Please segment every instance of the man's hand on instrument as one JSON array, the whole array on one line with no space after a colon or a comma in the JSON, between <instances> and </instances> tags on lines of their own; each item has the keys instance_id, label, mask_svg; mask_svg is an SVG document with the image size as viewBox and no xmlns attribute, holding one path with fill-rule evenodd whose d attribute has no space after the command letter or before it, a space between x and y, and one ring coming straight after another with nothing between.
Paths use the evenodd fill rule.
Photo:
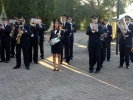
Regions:
<instances>
[{"instance_id":1,"label":"man's hand on instrument","mask_svg":"<svg viewBox=\"0 0 133 100\"><path fill-rule=\"evenodd\" d=\"M96 26L94 26L93 29L96 33L97 31L98 30Z\"/></svg>"},{"instance_id":2,"label":"man's hand on instrument","mask_svg":"<svg viewBox=\"0 0 133 100\"><path fill-rule=\"evenodd\" d=\"M62 37L61 36L58 32L57 35L58 37Z\"/></svg>"},{"instance_id":3,"label":"man's hand on instrument","mask_svg":"<svg viewBox=\"0 0 133 100\"><path fill-rule=\"evenodd\" d=\"M61 29L65 32L67 30L63 29Z\"/></svg>"},{"instance_id":4,"label":"man's hand on instrument","mask_svg":"<svg viewBox=\"0 0 133 100\"><path fill-rule=\"evenodd\" d=\"M20 33L23 34L24 33L21 29Z\"/></svg>"},{"instance_id":5,"label":"man's hand on instrument","mask_svg":"<svg viewBox=\"0 0 133 100\"><path fill-rule=\"evenodd\" d=\"M125 30L121 30L122 34L126 34L128 32Z\"/></svg>"},{"instance_id":6,"label":"man's hand on instrument","mask_svg":"<svg viewBox=\"0 0 133 100\"><path fill-rule=\"evenodd\" d=\"M1 28L0 26L1 29L5 29L3 25Z\"/></svg>"}]
</instances>

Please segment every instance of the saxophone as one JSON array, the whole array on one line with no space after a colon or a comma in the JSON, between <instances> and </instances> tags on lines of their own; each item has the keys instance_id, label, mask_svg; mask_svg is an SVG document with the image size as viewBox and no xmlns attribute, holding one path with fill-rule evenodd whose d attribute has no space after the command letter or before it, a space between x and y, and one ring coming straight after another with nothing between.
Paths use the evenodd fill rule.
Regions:
<instances>
[{"instance_id":1,"label":"saxophone","mask_svg":"<svg viewBox=\"0 0 133 100\"><path fill-rule=\"evenodd\" d=\"M21 35L22 37L21 30L21 26L19 24L18 30L18 34L16 40L18 45L19 43L20 45Z\"/></svg>"},{"instance_id":2,"label":"saxophone","mask_svg":"<svg viewBox=\"0 0 133 100\"><path fill-rule=\"evenodd\" d=\"M15 36L14 35L14 30L15 30L14 28L14 24L12 24L12 30L10 34L11 37Z\"/></svg>"}]
</instances>

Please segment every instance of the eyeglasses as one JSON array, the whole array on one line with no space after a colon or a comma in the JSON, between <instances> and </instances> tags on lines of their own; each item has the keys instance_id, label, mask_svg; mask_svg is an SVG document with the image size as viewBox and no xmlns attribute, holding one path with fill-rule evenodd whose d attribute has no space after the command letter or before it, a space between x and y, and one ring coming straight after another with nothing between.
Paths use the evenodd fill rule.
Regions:
<instances>
[{"instance_id":1,"label":"eyeglasses","mask_svg":"<svg viewBox=\"0 0 133 100\"><path fill-rule=\"evenodd\" d=\"M67 20L71 20L73 19L69 19Z\"/></svg>"}]
</instances>

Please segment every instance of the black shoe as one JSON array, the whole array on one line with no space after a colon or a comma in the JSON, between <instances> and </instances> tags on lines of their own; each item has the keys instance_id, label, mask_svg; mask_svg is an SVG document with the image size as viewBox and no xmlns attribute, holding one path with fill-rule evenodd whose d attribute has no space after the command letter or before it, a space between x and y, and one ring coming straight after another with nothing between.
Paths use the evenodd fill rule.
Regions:
<instances>
[{"instance_id":1,"label":"black shoe","mask_svg":"<svg viewBox=\"0 0 133 100\"><path fill-rule=\"evenodd\" d=\"M129 69L131 67L127 66L126 65L126 69Z\"/></svg>"},{"instance_id":2,"label":"black shoe","mask_svg":"<svg viewBox=\"0 0 133 100\"><path fill-rule=\"evenodd\" d=\"M5 60L1 60L0 62L5 62Z\"/></svg>"},{"instance_id":3,"label":"black shoe","mask_svg":"<svg viewBox=\"0 0 133 100\"><path fill-rule=\"evenodd\" d=\"M124 65L119 65L118 69L119 68L122 68L123 66Z\"/></svg>"},{"instance_id":4,"label":"black shoe","mask_svg":"<svg viewBox=\"0 0 133 100\"><path fill-rule=\"evenodd\" d=\"M19 69L21 67L16 66L12 69Z\"/></svg>"},{"instance_id":5,"label":"black shoe","mask_svg":"<svg viewBox=\"0 0 133 100\"><path fill-rule=\"evenodd\" d=\"M33 62L36 64L38 64L38 62Z\"/></svg>"},{"instance_id":6,"label":"black shoe","mask_svg":"<svg viewBox=\"0 0 133 100\"><path fill-rule=\"evenodd\" d=\"M110 59L107 59L107 61L110 61Z\"/></svg>"},{"instance_id":7,"label":"black shoe","mask_svg":"<svg viewBox=\"0 0 133 100\"><path fill-rule=\"evenodd\" d=\"M67 64L70 65L69 61L66 61Z\"/></svg>"},{"instance_id":8,"label":"black shoe","mask_svg":"<svg viewBox=\"0 0 133 100\"><path fill-rule=\"evenodd\" d=\"M70 59L73 60L72 56Z\"/></svg>"},{"instance_id":9,"label":"black shoe","mask_svg":"<svg viewBox=\"0 0 133 100\"><path fill-rule=\"evenodd\" d=\"M93 70L89 70L89 73L93 73Z\"/></svg>"},{"instance_id":10,"label":"black shoe","mask_svg":"<svg viewBox=\"0 0 133 100\"><path fill-rule=\"evenodd\" d=\"M11 55L10 58L14 58L14 55Z\"/></svg>"},{"instance_id":11,"label":"black shoe","mask_svg":"<svg viewBox=\"0 0 133 100\"><path fill-rule=\"evenodd\" d=\"M4 62L7 63L10 61L8 60L6 61Z\"/></svg>"},{"instance_id":12,"label":"black shoe","mask_svg":"<svg viewBox=\"0 0 133 100\"><path fill-rule=\"evenodd\" d=\"M99 73L101 71L96 70L95 73Z\"/></svg>"},{"instance_id":13,"label":"black shoe","mask_svg":"<svg viewBox=\"0 0 133 100\"><path fill-rule=\"evenodd\" d=\"M28 70L30 70L30 68L28 67L25 68Z\"/></svg>"},{"instance_id":14,"label":"black shoe","mask_svg":"<svg viewBox=\"0 0 133 100\"><path fill-rule=\"evenodd\" d=\"M44 57L41 57L41 59L44 59Z\"/></svg>"}]
</instances>

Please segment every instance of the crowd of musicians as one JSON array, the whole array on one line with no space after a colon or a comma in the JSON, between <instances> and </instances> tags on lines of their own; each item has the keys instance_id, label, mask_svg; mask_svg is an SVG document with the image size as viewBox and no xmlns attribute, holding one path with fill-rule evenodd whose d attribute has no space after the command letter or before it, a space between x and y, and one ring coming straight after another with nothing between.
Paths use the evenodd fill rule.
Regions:
<instances>
[{"instance_id":1,"label":"crowd of musicians","mask_svg":"<svg viewBox=\"0 0 133 100\"><path fill-rule=\"evenodd\" d=\"M10 59L16 57L16 64L13 69L17 69L21 67L21 50L22 48L23 57L25 66L28 71L30 68L30 64L32 61L36 64L38 64L38 52L39 48L37 47L40 47L40 56L43 60L44 58L44 32L46 28L42 21L40 17L31 17L29 23L31 24L26 24L24 16L20 18L14 17L10 23L9 25L8 22L6 18L2 18L3 25L2 23L0 26L0 50L1 62L9 63ZM102 67L105 60L110 61L111 57L111 52L112 30L112 26L108 24L108 20L107 19L103 19L99 24L98 21L98 16L95 15L90 18L92 18L92 22L88 27L86 33L89 37L88 41L89 63L89 73L93 73L94 69L94 65L97 64L96 68L95 73L99 73ZM70 64L70 60L73 60L73 52L74 34L76 31L76 26L74 22L73 21L71 16L67 16L64 14L62 15L61 16L61 20L57 19L53 20L53 26L51 30L49 41L49 42L53 39L57 37L60 41L59 40L57 44L51 45L51 52L53 56L53 63L54 67L53 71L59 71L62 63L65 58L65 62L69 65ZM125 21L128 27L128 30L118 28L119 35L119 39L120 59L120 64L118 68L124 67L123 66L123 65L125 61L126 68L129 69L130 64L129 66L130 59L132 63L133 61L133 53L131 52L133 36L133 25L129 22L131 22L131 17L129 16L125 16ZM58 58L58 62L56 65L56 55Z\"/></svg>"},{"instance_id":2,"label":"crowd of musicians","mask_svg":"<svg viewBox=\"0 0 133 100\"><path fill-rule=\"evenodd\" d=\"M40 47L40 56L43 60L44 58L44 32L46 28L42 21L40 17L31 17L29 23L31 24L26 24L25 19L24 17L19 18L15 17L13 17L9 22L7 18L2 18L2 22L3 22L0 26L0 54L1 60L0 62L4 62L7 63L11 60L9 59L12 58L16 57L16 64L13 69L17 69L21 67L21 48L23 54L24 64L27 70L31 69L30 68L30 64L32 61L36 64L38 64L38 47ZM56 45L51 46L51 51L53 55L54 70L52 71L59 71L60 69L60 64L62 63L63 59L67 59L65 61L69 64L70 60L74 59L73 58L73 48L74 36L74 32L76 32L76 28L74 23L72 22L72 18L71 16L67 17L64 13L61 17L62 21L58 20L57 19L53 21L53 27L50 34L50 37L49 42L52 38L57 37L61 38L59 43L55 44ZM58 64L56 67L56 54L58 54ZM59 33L60 31L60 35Z\"/></svg>"},{"instance_id":3,"label":"crowd of musicians","mask_svg":"<svg viewBox=\"0 0 133 100\"><path fill-rule=\"evenodd\" d=\"M89 48L89 73L93 73L94 69L94 66L97 62L97 65L95 73L99 73L101 69L103 66L103 62L104 62L106 58L108 62L109 60L110 62L111 54L111 49L112 31L112 26L108 24L108 20L107 19L103 19L99 24L98 21L98 16L95 15L91 17L92 19L92 23L96 25L92 26L93 25L88 26L86 33L88 36L89 34L88 50ZM127 69L129 69L130 63L129 65L130 59L132 63L133 61L133 55L132 51L133 47L133 24L131 24L131 17L127 15L127 16L124 17L125 26L121 21L121 24L123 24L122 27L118 27L119 39L119 43L120 59L120 63L118 68L124 67L123 66L125 62L125 64ZM99 25L97 26L96 26L97 24Z\"/></svg>"}]
</instances>

